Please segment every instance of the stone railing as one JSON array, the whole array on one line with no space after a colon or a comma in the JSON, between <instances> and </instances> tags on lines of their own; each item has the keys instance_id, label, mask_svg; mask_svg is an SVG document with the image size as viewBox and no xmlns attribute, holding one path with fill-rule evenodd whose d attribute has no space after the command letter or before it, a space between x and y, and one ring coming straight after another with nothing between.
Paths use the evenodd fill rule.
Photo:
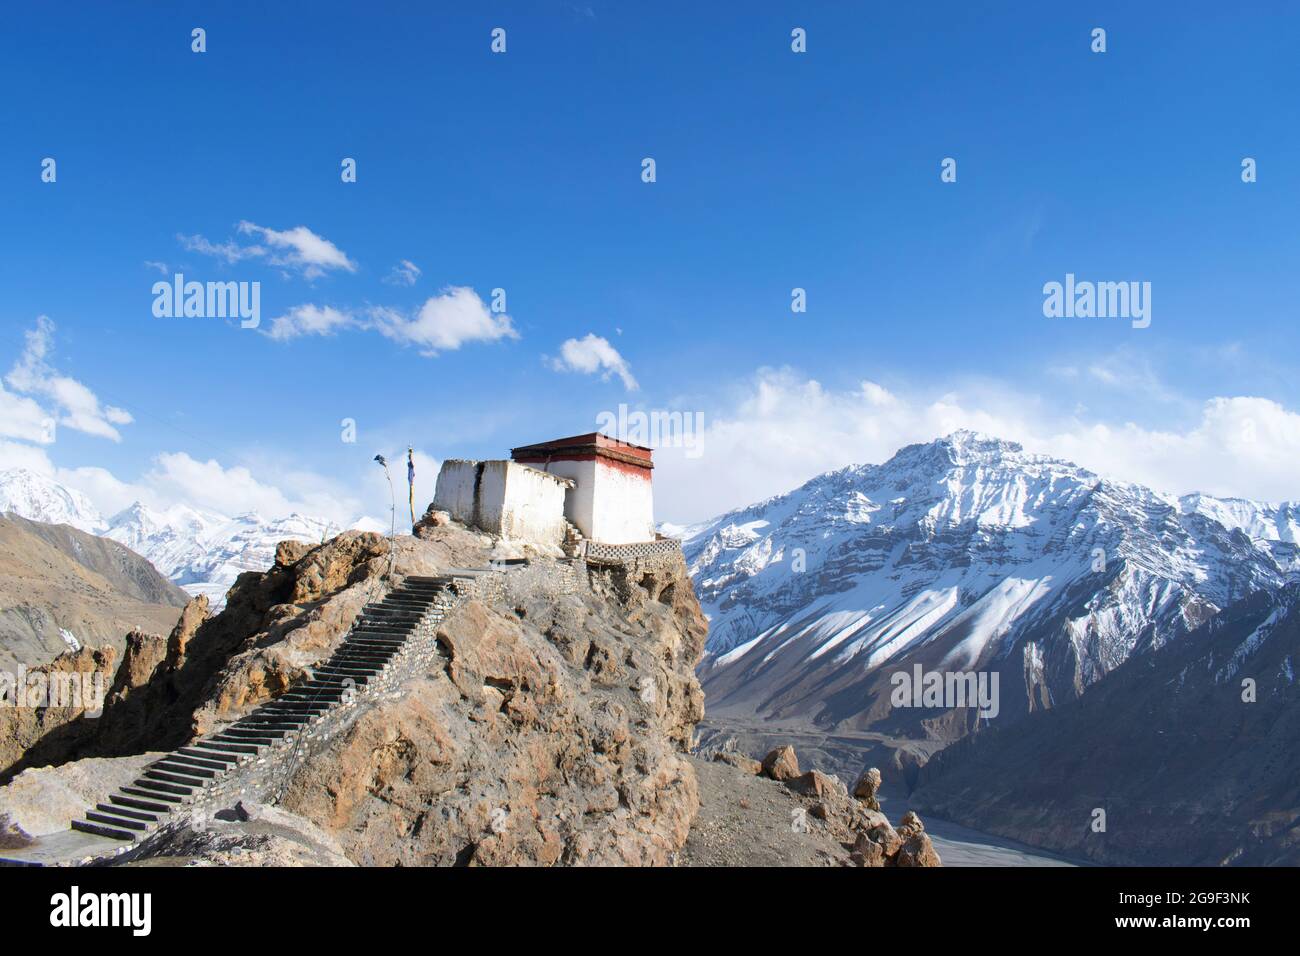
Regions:
<instances>
[{"instance_id":1,"label":"stone railing","mask_svg":"<svg viewBox=\"0 0 1300 956\"><path fill-rule=\"evenodd\" d=\"M584 556L588 563L597 564L623 564L642 563L649 560L672 559L682 555L681 543L675 539L666 538L652 541L613 545L587 541Z\"/></svg>"}]
</instances>

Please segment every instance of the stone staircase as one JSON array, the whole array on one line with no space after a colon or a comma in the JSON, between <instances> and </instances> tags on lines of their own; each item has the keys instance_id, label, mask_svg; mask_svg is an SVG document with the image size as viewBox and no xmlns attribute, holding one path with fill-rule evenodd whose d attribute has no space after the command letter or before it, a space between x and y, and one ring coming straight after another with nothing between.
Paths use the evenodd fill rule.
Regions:
<instances>
[{"instance_id":1,"label":"stone staircase","mask_svg":"<svg viewBox=\"0 0 1300 956\"><path fill-rule=\"evenodd\" d=\"M343 719L340 713L357 698L403 681L416 663L426 663L432 656L434 628L458 603L482 591L482 580L502 577L503 571L466 567L433 577L408 577L376 603L366 604L332 657L310 669L308 678L219 732L198 739L147 766L133 784L120 789L72 823L72 829L119 841L124 849L185 814L195 817L222 800L232 800L249 789L259 794L283 785L300 758L303 742L324 734Z\"/></svg>"},{"instance_id":2,"label":"stone staircase","mask_svg":"<svg viewBox=\"0 0 1300 956\"><path fill-rule=\"evenodd\" d=\"M581 557L586 551L586 539L580 530L570 520L564 518L565 530L564 538L561 546L565 555L570 558Z\"/></svg>"}]
</instances>

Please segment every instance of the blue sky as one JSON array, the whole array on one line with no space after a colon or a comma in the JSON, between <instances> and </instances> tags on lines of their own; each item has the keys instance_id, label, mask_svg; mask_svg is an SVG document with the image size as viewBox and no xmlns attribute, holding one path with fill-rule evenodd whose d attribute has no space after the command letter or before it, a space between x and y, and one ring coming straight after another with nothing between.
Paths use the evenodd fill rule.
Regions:
<instances>
[{"instance_id":1,"label":"blue sky","mask_svg":"<svg viewBox=\"0 0 1300 956\"><path fill-rule=\"evenodd\" d=\"M596 414L619 406L703 413L708 431L698 459L665 448L656 484L661 519L696 520L851 461L881 460L898 446L958 426L981 427L1098 469L1174 491L1300 498L1296 323L1299 15L1286 5L968 4L751 4L742 12L703 5L536 1L516 4L139 4L18 6L0 40L4 317L0 370L20 362L39 315L49 317L37 373L7 378L0 462L47 469L112 511L134 496L220 508L301 506L337 516L387 512L371 456L421 450L421 498L432 496L433 458L502 456L511 445L594 429ZM154 318L151 287L162 275L262 283L260 329L214 318ZM1043 317L1043 285L1065 276L1152 283L1152 323ZM415 320L447 321L439 296L447 289L506 290L510 333L430 352ZM556 367L566 340L604 339L640 387L606 366L589 373ZM70 380L131 419L86 432L54 382ZM306 305L348 317L328 334L272 338L272 321ZM301 226L348 264L313 270L283 236ZM65 422L50 442L12 425L34 403ZM391 281L401 261L419 267L414 285ZM942 158L957 159L957 183L939 181ZM357 159L357 183L340 182L342 158ZM790 312L793 287L807 289L808 312ZM1257 159L1258 182L1241 182L1242 157ZM506 29L507 53L490 53L492 28ZM1107 29L1107 52L1090 52L1092 28ZM191 52L191 28L207 30L207 53ZM792 28L806 29L808 53L790 51ZM240 250L238 260L202 253L203 243ZM57 160L57 182L40 182L42 158ZM340 441L342 419L357 420L357 443ZM657 182L641 182L642 158L655 158Z\"/></svg>"}]
</instances>

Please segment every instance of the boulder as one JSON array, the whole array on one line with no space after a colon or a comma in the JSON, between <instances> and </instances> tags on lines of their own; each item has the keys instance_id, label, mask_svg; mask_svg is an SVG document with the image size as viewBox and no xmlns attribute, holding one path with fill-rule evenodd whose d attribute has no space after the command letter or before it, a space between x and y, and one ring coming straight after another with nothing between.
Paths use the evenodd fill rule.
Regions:
<instances>
[{"instance_id":1,"label":"boulder","mask_svg":"<svg viewBox=\"0 0 1300 956\"><path fill-rule=\"evenodd\" d=\"M941 859L935 850L929 837L924 832L917 832L903 841L894 858L894 865L901 867L942 867Z\"/></svg>"},{"instance_id":2,"label":"boulder","mask_svg":"<svg viewBox=\"0 0 1300 956\"><path fill-rule=\"evenodd\" d=\"M853 864L860 867L883 867L887 865L887 855L882 845L869 838L868 834L862 833L858 837L853 846L850 859Z\"/></svg>"},{"instance_id":3,"label":"boulder","mask_svg":"<svg viewBox=\"0 0 1300 956\"><path fill-rule=\"evenodd\" d=\"M762 761L762 773L774 780L783 781L790 781L800 776L800 772L797 758L794 748L789 745L785 745L769 752Z\"/></svg>"},{"instance_id":4,"label":"boulder","mask_svg":"<svg viewBox=\"0 0 1300 956\"><path fill-rule=\"evenodd\" d=\"M899 834L887 821L872 828L861 835L882 847L885 857L893 858L903 844L903 839Z\"/></svg>"},{"instance_id":5,"label":"boulder","mask_svg":"<svg viewBox=\"0 0 1300 956\"><path fill-rule=\"evenodd\" d=\"M815 769L809 771L796 779L793 785L805 794L823 800L832 797L844 789L835 776L828 776Z\"/></svg>"},{"instance_id":6,"label":"boulder","mask_svg":"<svg viewBox=\"0 0 1300 956\"><path fill-rule=\"evenodd\" d=\"M856 782L853 789L853 796L867 804L872 810L879 810L877 796L882 780L881 772L876 768L872 767L864 770Z\"/></svg>"}]
</instances>

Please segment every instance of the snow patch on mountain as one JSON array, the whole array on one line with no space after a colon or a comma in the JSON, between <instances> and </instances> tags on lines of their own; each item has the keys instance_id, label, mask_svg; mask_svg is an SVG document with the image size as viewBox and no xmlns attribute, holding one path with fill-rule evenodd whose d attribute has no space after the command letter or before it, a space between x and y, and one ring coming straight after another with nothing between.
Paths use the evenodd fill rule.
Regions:
<instances>
[{"instance_id":1,"label":"snow patch on mountain","mask_svg":"<svg viewBox=\"0 0 1300 956\"><path fill-rule=\"evenodd\" d=\"M103 534L107 526L102 516L86 496L64 486L53 479L27 469L7 469L0 472L0 513L12 513L29 520L55 524L66 524L90 534Z\"/></svg>"},{"instance_id":2,"label":"snow patch on mountain","mask_svg":"<svg viewBox=\"0 0 1300 956\"><path fill-rule=\"evenodd\" d=\"M1028 453L1017 444L967 431L926 444L908 446L883 465L854 465L822 475L791 492L721 516L682 535L684 550L711 628L701 673L715 707L737 702L763 713L833 719L818 710L834 697L838 718L873 705L864 685L860 702L846 688L874 672L923 655L926 664L955 669L997 668L1025 689L1026 701L1079 692L1137 651L1163 645L1248 593L1280 587L1295 569L1300 508L1197 495L1175 499L1132 484L1104 479L1067 461Z\"/></svg>"}]
</instances>

